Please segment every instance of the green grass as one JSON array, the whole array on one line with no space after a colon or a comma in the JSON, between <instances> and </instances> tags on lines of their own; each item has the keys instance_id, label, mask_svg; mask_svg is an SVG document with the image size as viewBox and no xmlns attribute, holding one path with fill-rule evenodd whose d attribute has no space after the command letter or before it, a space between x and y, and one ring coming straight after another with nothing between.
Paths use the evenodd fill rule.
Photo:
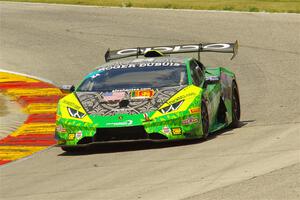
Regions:
<instances>
[{"instance_id":1,"label":"green grass","mask_svg":"<svg viewBox=\"0 0 300 200\"><path fill-rule=\"evenodd\" d=\"M237 0L5 0L8 1L33 2L53 3L66 4L94 5L101 6L133 7L158 8L188 9L211 10L228 10L258 12L264 11L269 12L279 12L300 13L300 0Z\"/></svg>"}]
</instances>

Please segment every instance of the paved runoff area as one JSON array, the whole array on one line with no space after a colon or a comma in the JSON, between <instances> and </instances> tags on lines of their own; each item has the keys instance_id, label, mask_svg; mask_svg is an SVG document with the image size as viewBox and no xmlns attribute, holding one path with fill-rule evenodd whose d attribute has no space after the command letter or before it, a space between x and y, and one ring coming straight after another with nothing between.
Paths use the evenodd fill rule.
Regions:
<instances>
[{"instance_id":1,"label":"paved runoff area","mask_svg":"<svg viewBox=\"0 0 300 200\"><path fill-rule=\"evenodd\" d=\"M221 132L212 136L208 141L183 142L170 144L145 144L135 143L124 145L106 145L93 147L90 151L80 154L67 154L57 147L49 148L26 159L4 165L0 169L0 199L41 199L45 200L62 199L167 199L175 200L192 199L226 199L230 200L241 199L279 199L295 200L300 198L300 78L300 36L300 15L293 14L245 13L232 12L192 11L148 9L102 8L95 7L36 4L9 3L0 2L1 27L0 32L0 68L33 75L51 80L59 84L77 84L83 76L100 64L104 62L104 54L107 48L111 49L132 47L207 42L231 42L238 39L240 43L239 55L231 62L228 55L211 53L201 54L201 61L207 66L227 66L236 73L240 91L242 115L240 128Z\"/></svg>"}]
</instances>

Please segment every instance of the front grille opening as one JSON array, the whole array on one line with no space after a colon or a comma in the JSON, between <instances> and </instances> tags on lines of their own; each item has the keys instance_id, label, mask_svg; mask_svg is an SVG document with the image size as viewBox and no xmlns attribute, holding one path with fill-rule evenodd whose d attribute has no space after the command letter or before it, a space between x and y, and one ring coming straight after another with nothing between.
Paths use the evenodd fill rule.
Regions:
<instances>
[{"instance_id":1,"label":"front grille opening","mask_svg":"<svg viewBox=\"0 0 300 200\"><path fill-rule=\"evenodd\" d=\"M77 144L87 144L92 143L93 139L92 137L85 137L81 139L80 139Z\"/></svg>"},{"instance_id":2,"label":"front grille opening","mask_svg":"<svg viewBox=\"0 0 300 200\"><path fill-rule=\"evenodd\" d=\"M161 134L157 133L151 133L153 134L149 134L149 138L153 140L162 140L169 139L167 137Z\"/></svg>"},{"instance_id":3,"label":"front grille opening","mask_svg":"<svg viewBox=\"0 0 300 200\"><path fill-rule=\"evenodd\" d=\"M94 137L94 141L112 141L133 140L148 139L148 135L145 130L143 126L135 126L131 127L113 128L97 128L97 131Z\"/></svg>"}]
</instances>

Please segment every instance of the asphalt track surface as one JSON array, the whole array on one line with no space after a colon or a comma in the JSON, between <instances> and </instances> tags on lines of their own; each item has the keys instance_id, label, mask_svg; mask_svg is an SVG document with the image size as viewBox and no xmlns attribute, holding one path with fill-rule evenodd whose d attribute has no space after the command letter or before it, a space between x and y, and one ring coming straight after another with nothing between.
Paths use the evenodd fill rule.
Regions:
<instances>
[{"instance_id":1,"label":"asphalt track surface","mask_svg":"<svg viewBox=\"0 0 300 200\"><path fill-rule=\"evenodd\" d=\"M13 3L0 3L1 24L0 35L1 68L30 74L52 80L59 84L78 83L81 78L96 66L104 62L103 56L107 48L116 48L166 44L231 41L238 39L241 44L239 54L235 60L230 61L228 55L212 54L202 54L202 62L211 66L221 65L228 66L237 74L241 97L242 111L241 128L223 131L213 135L208 141L200 141L165 144L132 144L95 146L85 153L80 155L66 154L58 148L54 147L23 160L0 167L0 199L7 199L173 199L252 199L299 199L300 195L300 68L300 15L291 14L243 13L219 12L106 8Z\"/></svg>"}]
</instances>

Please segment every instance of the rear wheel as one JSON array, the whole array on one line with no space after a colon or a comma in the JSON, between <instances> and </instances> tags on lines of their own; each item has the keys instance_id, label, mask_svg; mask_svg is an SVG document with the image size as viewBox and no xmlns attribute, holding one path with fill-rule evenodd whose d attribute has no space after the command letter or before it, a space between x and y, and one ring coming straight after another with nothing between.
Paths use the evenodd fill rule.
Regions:
<instances>
[{"instance_id":1,"label":"rear wheel","mask_svg":"<svg viewBox=\"0 0 300 200\"><path fill-rule=\"evenodd\" d=\"M203 133L202 138L205 139L207 138L209 134L208 129L209 131L209 119L208 112L206 104L204 100L202 100L201 107L201 113L202 125L202 129Z\"/></svg>"},{"instance_id":2,"label":"rear wheel","mask_svg":"<svg viewBox=\"0 0 300 200\"><path fill-rule=\"evenodd\" d=\"M232 122L230 126L233 128L235 128L239 127L240 113L240 102L239 98L238 89L236 83L234 82L232 86Z\"/></svg>"}]
</instances>

